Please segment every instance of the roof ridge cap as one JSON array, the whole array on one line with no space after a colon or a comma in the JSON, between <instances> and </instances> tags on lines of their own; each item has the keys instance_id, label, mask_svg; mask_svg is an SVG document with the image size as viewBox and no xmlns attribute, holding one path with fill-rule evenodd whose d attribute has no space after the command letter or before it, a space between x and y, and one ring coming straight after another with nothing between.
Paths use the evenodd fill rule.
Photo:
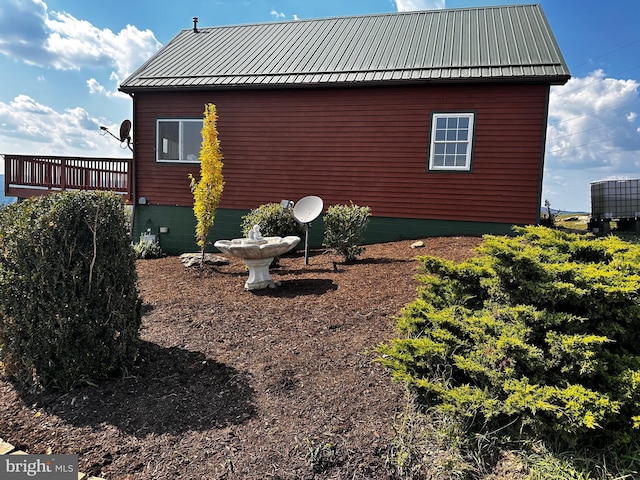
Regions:
<instances>
[{"instance_id":1,"label":"roof ridge cap","mask_svg":"<svg viewBox=\"0 0 640 480\"><path fill-rule=\"evenodd\" d=\"M385 12L381 12L353 15L341 15L325 17L319 17L277 21L268 21L248 23L232 24L205 27L203 26L198 26L198 31L200 32L208 30L246 27L284 25L298 23L318 22L323 21L356 19L361 18L382 17L412 15L430 13L434 14L443 12L487 10L528 7L540 7L540 3L532 3L528 4L524 3L523 4L505 5L497 5L470 7L463 7L436 9L428 9L405 11ZM193 31L193 27L183 29L179 32Z\"/></svg>"}]
</instances>

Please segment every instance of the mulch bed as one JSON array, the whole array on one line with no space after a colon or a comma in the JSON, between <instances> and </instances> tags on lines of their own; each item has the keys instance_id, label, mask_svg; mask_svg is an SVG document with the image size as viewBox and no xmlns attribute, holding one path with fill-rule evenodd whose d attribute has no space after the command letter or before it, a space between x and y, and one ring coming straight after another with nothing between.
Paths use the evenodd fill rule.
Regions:
<instances>
[{"instance_id":1,"label":"mulch bed","mask_svg":"<svg viewBox=\"0 0 640 480\"><path fill-rule=\"evenodd\" d=\"M79 454L81 471L108 479L386 479L393 475L385 462L394 433L392 420L405 404L404 386L394 383L386 371L372 361L374 346L395 336L395 317L403 306L416 298L417 255L433 255L458 261L470 257L481 239L476 237L424 238L424 248L411 249L412 240L367 246L357 262L345 265L340 257L312 250L309 265L305 265L302 251L281 258L281 266L270 271L281 287L247 292L242 288L248 275L243 263L234 258L229 265L185 268L177 257L139 261L137 267L144 312L139 359L126 377L64 393L32 395L20 391L7 379L0 380L0 438L30 453Z\"/></svg>"}]
</instances>

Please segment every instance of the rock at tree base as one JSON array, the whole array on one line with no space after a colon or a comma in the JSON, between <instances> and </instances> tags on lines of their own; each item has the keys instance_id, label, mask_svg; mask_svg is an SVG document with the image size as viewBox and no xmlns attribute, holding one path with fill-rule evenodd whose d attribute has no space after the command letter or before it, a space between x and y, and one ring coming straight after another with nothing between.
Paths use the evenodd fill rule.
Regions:
<instances>
[{"instance_id":1,"label":"rock at tree base","mask_svg":"<svg viewBox=\"0 0 640 480\"><path fill-rule=\"evenodd\" d=\"M181 261L186 267L190 267L196 265L200 265L202 257L202 253L186 253L179 256ZM208 253L205 253L204 258L202 262L204 264L216 266L227 265L230 263L228 259L221 256Z\"/></svg>"}]
</instances>

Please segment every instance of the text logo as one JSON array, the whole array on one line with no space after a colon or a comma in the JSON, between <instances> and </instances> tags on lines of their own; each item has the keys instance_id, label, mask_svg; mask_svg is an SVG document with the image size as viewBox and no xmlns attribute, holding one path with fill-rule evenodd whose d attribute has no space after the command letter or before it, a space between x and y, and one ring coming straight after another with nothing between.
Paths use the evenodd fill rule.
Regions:
<instances>
[{"instance_id":1,"label":"text logo","mask_svg":"<svg viewBox=\"0 0 640 480\"><path fill-rule=\"evenodd\" d=\"M4 480L37 479L50 480L76 480L78 477L78 455L2 455L0 458L0 478Z\"/></svg>"}]
</instances>

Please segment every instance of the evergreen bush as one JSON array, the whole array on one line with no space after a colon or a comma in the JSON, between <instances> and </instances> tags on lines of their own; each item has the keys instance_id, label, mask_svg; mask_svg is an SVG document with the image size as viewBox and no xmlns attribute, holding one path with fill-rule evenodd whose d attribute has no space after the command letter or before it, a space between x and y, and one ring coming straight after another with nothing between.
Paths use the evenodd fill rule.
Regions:
<instances>
[{"instance_id":1,"label":"evergreen bush","mask_svg":"<svg viewBox=\"0 0 640 480\"><path fill-rule=\"evenodd\" d=\"M78 384L93 384L107 377L125 372L131 365L137 354L141 316L134 255L120 199L113 193L63 192L14 204L0 210L0 358L4 372L25 386L39 390L51 387L69 389Z\"/></svg>"},{"instance_id":2,"label":"evergreen bush","mask_svg":"<svg viewBox=\"0 0 640 480\"><path fill-rule=\"evenodd\" d=\"M287 211L278 203L271 203L261 205L242 217L241 229L245 238L254 225L259 225L262 236L277 236L281 237L292 236L297 236L304 239L305 232L304 227L296 221L291 213Z\"/></svg>"},{"instance_id":3,"label":"evergreen bush","mask_svg":"<svg viewBox=\"0 0 640 480\"><path fill-rule=\"evenodd\" d=\"M408 384L425 405L464 420L471 430L485 433L511 425L511 432L554 438L558 444L590 446L626 442L636 439L640 420L640 247L612 236L600 239L557 231L542 227L517 228L517 237L486 236L475 257L459 264L432 257L422 257L421 287L418 298L403 309L397 323L404 337L379 346L379 361L393 372L394 378Z\"/></svg>"},{"instance_id":4,"label":"evergreen bush","mask_svg":"<svg viewBox=\"0 0 640 480\"><path fill-rule=\"evenodd\" d=\"M344 257L345 262L351 262L366 249L361 245L364 240L364 233L369 222L370 208L356 205L352 203L349 205L334 205L330 207L323 218L325 227L323 245L332 251Z\"/></svg>"}]
</instances>

